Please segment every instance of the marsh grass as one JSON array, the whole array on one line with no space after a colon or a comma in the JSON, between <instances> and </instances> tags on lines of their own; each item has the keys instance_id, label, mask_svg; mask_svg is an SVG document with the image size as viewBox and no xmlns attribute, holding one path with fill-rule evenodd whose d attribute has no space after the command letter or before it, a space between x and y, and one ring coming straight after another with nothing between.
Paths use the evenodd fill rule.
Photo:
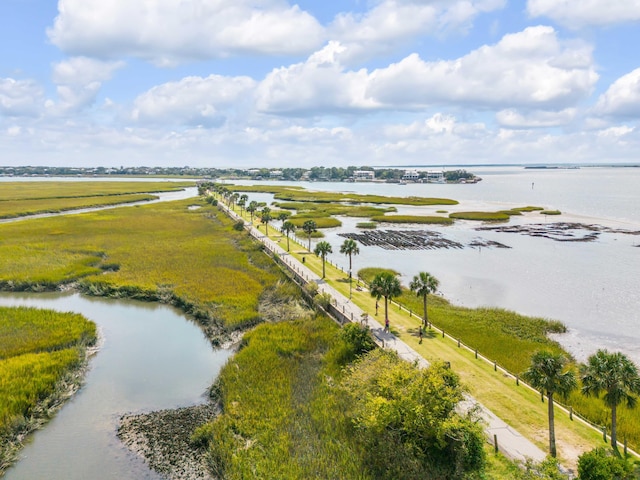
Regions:
<instances>
[{"instance_id":1,"label":"marsh grass","mask_svg":"<svg viewBox=\"0 0 640 480\"><path fill-rule=\"evenodd\" d=\"M61 284L77 282L81 290L88 294L161 301L177 305L201 320L205 328L233 330L259 322L258 305L260 295L282 275L245 233L232 230L233 222L215 208L201 200L189 199L78 215L40 219L1 226L2 238L0 245L0 284L4 289L23 290L51 290ZM188 210L195 203L202 207L197 210Z\"/></svg>"},{"instance_id":2,"label":"marsh grass","mask_svg":"<svg viewBox=\"0 0 640 480\"><path fill-rule=\"evenodd\" d=\"M0 307L0 475L14 460L21 443L18 439L18 435L25 435L49 419L52 413L65 397L69 395L68 377L84 364L84 349L96 341L96 326L79 314L66 313L22 307Z\"/></svg>"},{"instance_id":3,"label":"marsh grass","mask_svg":"<svg viewBox=\"0 0 640 480\"><path fill-rule=\"evenodd\" d=\"M399 223L406 224L404 223L419 224L432 224L449 225L455 223L452 218L436 216L427 216L405 215L386 215L382 216L372 216L371 220L375 222L394 223Z\"/></svg>"},{"instance_id":4,"label":"marsh grass","mask_svg":"<svg viewBox=\"0 0 640 480\"><path fill-rule=\"evenodd\" d=\"M377 227L377 222L360 222L356 224L356 228L365 229L376 229Z\"/></svg>"},{"instance_id":5,"label":"marsh grass","mask_svg":"<svg viewBox=\"0 0 640 480\"><path fill-rule=\"evenodd\" d=\"M486 221L493 222L508 221L510 217L510 214L503 211L495 212L484 212L471 211L467 212L458 212L450 213L449 218L456 219L478 221Z\"/></svg>"},{"instance_id":6,"label":"marsh grass","mask_svg":"<svg viewBox=\"0 0 640 480\"><path fill-rule=\"evenodd\" d=\"M335 218L331 217L317 217L310 215L294 215L288 218L296 227L301 228L307 220L313 220L316 224L316 228L332 228L337 227L342 225L341 221Z\"/></svg>"},{"instance_id":7,"label":"marsh grass","mask_svg":"<svg viewBox=\"0 0 640 480\"><path fill-rule=\"evenodd\" d=\"M423 206L430 205L455 205L459 203L455 200L442 198L416 197L412 196L408 197L397 197L348 193L317 191L310 191L300 187L261 185L246 186L230 185L227 184L226 187L233 191L244 192L264 192L273 193L275 199L293 202L330 203L377 204L386 204L409 205Z\"/></svg>"},{"instance_id":8,"label":"marsh grass","mask_svg":"<svg viewBox=\"0 0 640 480\"><path fill-rule=\"evenodd\" d=\"M117 195L111 195L46 199L37 199L15 200L0 201L0 218L12 218L31 215L47 213L55 213L64 211L77 209L107 206L153 200L157 198L156 196L147 194L121 194Z\"/></svg>"},{"instance_id":9,"label":"marsh grass","mask_svg":"<svg viewBox=\"0 0 640 480\"><path fill-rule=\"evenodd\" d=\"M105 196L139 193L154 193L180 190L196 184L192 181L186 182L109 182L89 181L67 182L54 181L50 182L3 182L0 192L0 201L35 199L75 198Z\"/></svg>"}]
</instances>

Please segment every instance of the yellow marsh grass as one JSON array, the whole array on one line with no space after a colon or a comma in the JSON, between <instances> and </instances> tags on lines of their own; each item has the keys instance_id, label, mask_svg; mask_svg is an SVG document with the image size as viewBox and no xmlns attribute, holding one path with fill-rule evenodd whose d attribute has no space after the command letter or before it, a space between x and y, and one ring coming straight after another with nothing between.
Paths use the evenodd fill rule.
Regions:
<instances>
[{"instance_id":1,"label":"yellow marsh grass","mask_svg":"<svg viewBox=\"0 0 640 480\"><path fill-rule=\"evenodd\" d=\"M97 207L152 200L158 197L147 194L120 194L118 195L111 195L80 197L37 199L13 200L0 201L0 218L11 218L15 217L46 213L52 213L69 210L84 208Z\"/></svg>"},{"instance_id":2,"label":"yellow marsh grass","mask_svg":"<svg viewBox=\"0 0 640 480\"><path fill-rule=\"evenodd\" d=\"M58 350L79 344L89 344L96 340L96 326L79 314L67 313L23 307L0 307L0 359L30 353Z\"/></svg>"},{"instance_id":3,"label":"yellow marsh grass","mask_svg":"<svg viewBox=\"0 0 640 480\"><path fill-rule=\"evenodd\" d=\"M194 182L99 182L95 181L77 182L3 182L0 191L0 201L15 200L90 197L142 193L150 193L180 190L189 186L194 186Z\"/></svg>"},{"instance_id":4,"label":"yellow marsh grass","mask_svg":"<svg viewBox=\"0 0 640 480\"><path fill-rule=\"evenodd\" d=\"M115 296L132 296L137 298L174 300L181 305L193 307L200 316L219 320L232 329L256 321L259 297L265 288L275 283L275 267L265 264L256 246L241 232L235 232L229 219L201 200L184 200L76 215L33 220L0 226L0 283L4 289L12 289L10 282L21 282L15 289L40 288L80 280L87 292ZM187 210L194 203L202 206L200 210Z\"/></svg>"},{"instance_id":5,"label":"yellow marsh grass","mask_svg":"<svg viewBox=\"0 0 640 480\"><path fill-rule=\"evenodd\" d=\"M0 431L20 422L23 416L28 416L38 402L54 392L57 383L64 374L71 368L79 364L81 358L77 349L66 349L57 351L22 355L0 360Z\"/></svg>"}]
</instances>

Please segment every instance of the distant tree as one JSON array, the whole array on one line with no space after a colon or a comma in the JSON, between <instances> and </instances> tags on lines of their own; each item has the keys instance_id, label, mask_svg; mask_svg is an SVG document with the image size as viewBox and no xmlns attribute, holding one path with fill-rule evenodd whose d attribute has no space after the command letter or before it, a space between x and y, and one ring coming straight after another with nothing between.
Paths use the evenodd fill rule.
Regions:
<instances>
[{"instance_id":1,"label":"distant tree","mask_svg":"<svg viewBox=\"0 0 640 480\"><path fill-rule=\"evenodd\" d=\"M427 303L427 297L428 295L436 292L440 282L433 276L427 272L421 272L414 276L412 281L410 284L410 289L419 297L423 297L423 307L424 311L423 322L425 326L428 324Z\"/></svg>"},{"instance_id":2,"label":"distant tree","mask_svg":"<svg viewBox=\"0 0 640 480\"><path fill-rule=\"evenodd\" d=\"M636 395L640 394L640 377L637 368L633 362L620 352L611 353L602 349L589 357L586 364L581 367L582 393L588 396L592 395L597 397L604 391L603 400L607 406L611 408L611 446L617 450L617 406L625 401L629 408L635 407L637 400Z\"/></svg>"},{"instance_id":3,"label":"distant tree","mask_svg":"<svg viewBox=\"0 0 640 480\"><path fill-rule=\"evenodd\" d=\"M289 238L290 233L294 232L296 228L294 224L290 221L285 221L282 226L282 232L286 235L287 241L287 251L290 251Z\"/></svg>"},{"instance_id":4,"label":"distant tree","mask_svg":"<svg viewBox=\"0 0 640 480\"><path fill-rule=\"evenodd\" d=\"M280 212L277 217L277 221L278 220L282 222L282 225L284 225L284 222L287 221L288 217L289 217L289 213L285 212Z\"/></svg>"},{"instance_id":5,"label":"distant tree","mask_svg":"<svg viewBox=\"0 0 640 480\"><path fill-rule=\"evenodd\" d=\"M349 256L349 278L351 278L352 272L352 256L360 253L358 245L356 241L352 239L345 239L343 243L340 248L340 253Z\"/></svg>"},{"instance_id":6,"label":"distant tree","mask_svg":"<svg viewBox=\"0 0 640 480\"><path fill-rule=\"evenodd\" d=\"M370 285L370 295L378 299L384 296L385 318L385 326L388 322L388 301L394 297L398 296L402 293L400 283L397 277L393 274L389 272L381 272L374 277Z\"/></svg>"},{"instance_id":7,"label":"distant tree","mask_svg":"<svg viewBox=\"0 0 640 480\"><path fill-rule=\"evenodd\" d=\"M251 223L253 223L253 218L254 214L257 210L258 209L258 205L256 201L251 201L247 207L246 210L250 213Z\"/></svg>"},{"instance_id":8,"label":"distant tree","mask_svg":"<svg viewBox=\"0 0 640 480\"><path fill-rule=\"evenodd\" d=\"M554 394L566 395L577 387L576 377L572 371L564 371L568 360L561 354L556 354L546 351L541 351L534 354L531 359L531 366L523 373L523 377L533 387L546 394L548 401L549 445L549 452L551 456L555 458L557 456L556 445L554 419Z\"/></svg>"},{"instance_id":9,"label":"distant tree","mask_svg":"<svg viewBox=\"0 0 640 480\"><path fill-rule=\"evenodd\" d=\"M269 207L264 207L261 212L261 223L265 224L265 233L268 237L268 224L272 219L270 212L271 211Z\"/></svg>"},{"instance_id":10,"label":"distant tree","mask_svg":"<svg viewBox=\"0 0 640 480\"><path fill-rule=\"evenodd\" d=\"M303 223L302 229L308 236L308 251L311 252L311 234L317 231L317 226L314 220L308 220Z\"/></svg>"},{"instance_id":11,"label":"distant tree","mask_svg":"<svg viewBox=\"0 0 640 480\"><path fill-rule=\"evenodd\" d=\"M326 256L330 253L332 253L332 247L330 243L325 241L318 242L314 251L315 255L322 258L322 278L325 278L325 268Z\"/></svg>"}]
</instances>

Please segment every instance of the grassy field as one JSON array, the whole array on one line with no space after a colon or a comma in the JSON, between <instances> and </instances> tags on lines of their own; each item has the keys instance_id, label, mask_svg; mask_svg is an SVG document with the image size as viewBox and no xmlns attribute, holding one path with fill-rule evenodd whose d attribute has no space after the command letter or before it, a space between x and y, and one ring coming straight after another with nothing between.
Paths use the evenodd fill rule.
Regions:
<instances>
[{"instance_id":1,"label":"grassy field","mask_svg":"<svg viewBox=\"0 0 640 480\"><path fill-rule=\"evenodd\" d=\"M0 307L0 475L14 459L20 443L15 436L27 433L46 420L69 392L69 376L84 363L84 349L96 341L96 326L80 315L21 307Z\"/></svg>"}]
</instances>

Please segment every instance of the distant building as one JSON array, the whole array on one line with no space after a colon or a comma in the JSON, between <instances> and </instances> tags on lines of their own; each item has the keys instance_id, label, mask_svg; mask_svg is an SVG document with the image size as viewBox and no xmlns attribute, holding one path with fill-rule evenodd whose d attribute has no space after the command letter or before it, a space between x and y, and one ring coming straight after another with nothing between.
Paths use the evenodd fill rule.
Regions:
<instances>
[{"instance_id":1,"label":"distant building","mask_svg":"<svg viewBox=\"0 0 640 480\"><path fill-rule=\"evenodd\" d=\"M274 170L270 171L270 177L273 178L279 178L283 176L283 172L280 170Z\"/></svg>"},{"instance_id":2,"label":"distant building","mask_svg":"<svg viewBox=\"0 0 640 480\"><path fill-rule=\"evenodd\" d=\"M425 178L424 176L424 181L428 183L445 183L445 179L444 172L442 171L428 171L427 170Z\"/></svg>"},{"instance_id":3,"label":"distant building","mask_svg":"<svg viewBox=\"0 0 640 480\"><path fill-rule=\"evenodd\" d=\"M416 182L419 180L420 176L417 170L406 170L403 175L402 178L403 181L409 181Z\"/></svg>"},{"instance_id":4,"label":"distant building","mask_svg":"<svg viewBox=\"0 0 640 480\"><path fill-rule=\"evenodd\" d=\"M375 173L374 171L366 170L356 170L353 174L354 180L363 182L366 181L371 181L375 180Z\"/></svg>"},{"instance_id":5,"label":"distant building","mask_svg":"<svg viewBox=\"0 0 640 480\"><path fill-rule=\"evenodd\" d=\"M258 169L251 169L247 170L247 173L252 176L256 176L260 174L260 170Z\"/></svg>"}]
</instances>

